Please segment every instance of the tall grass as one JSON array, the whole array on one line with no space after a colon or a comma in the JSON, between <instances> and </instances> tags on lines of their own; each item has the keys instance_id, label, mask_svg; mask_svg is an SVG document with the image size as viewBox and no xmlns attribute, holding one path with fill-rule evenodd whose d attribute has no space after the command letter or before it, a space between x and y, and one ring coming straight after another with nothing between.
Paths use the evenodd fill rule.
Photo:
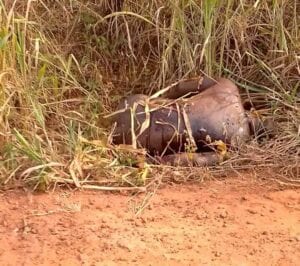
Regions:
<instances>
[{"instance_id":1,"label":"tall grass","mask_svg":"<svg viewBox=\"0 0 300 266\"><path fill-rule=\"evenodd\" d=\"M66 183L81 186L91 183L104 184L145 184L150 170L144 165L138 169L129 167L142 161L139 152L126 151L107 145L107 138L109 134L109 122L102 117L111 112L120 98L131 93L151 93L182 77L194 76L204 72L214 76L227 76L235 80L240 87L244 98L259 108L263 108L279 122L280 134L262 154L258 147L254 152L266 159L266 163L274 165L287 161L288 173L299 174L298 161L300 140L299 135L300 37L300 5L298 0L271 1L225 0L125 1L122 10L114 13L107 12L107 2L69 0L39 1L0 1L0 183L8 185L17 182L27 182L45 190L50 184Z\"/></svg>"}]
</instances>

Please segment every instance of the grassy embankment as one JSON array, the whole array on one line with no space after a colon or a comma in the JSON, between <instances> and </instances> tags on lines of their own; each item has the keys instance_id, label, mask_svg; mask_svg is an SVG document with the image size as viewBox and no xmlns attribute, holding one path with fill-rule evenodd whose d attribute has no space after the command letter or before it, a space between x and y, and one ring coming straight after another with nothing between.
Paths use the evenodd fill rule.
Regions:
<instances>
[{"instance_id":1,"label":"grassy embankment","mask_svg":"<svg viewBox=\"0 0 300 266\"><path fill-rule=\"evenodd\" d=\"M135 155L107 146L106 140L109 133L108 122L102 117L111 112L121 97L136 92L151 93L183 77L194 76L203 72L216 76L228 76L238 83L245 99L250 98L255 107L264 109L264 113L274 117L278 125L278 134L275 139L259 145L254 141L246 146L237 154L232 154L231 159L222 166L211 169L209 173L218 173L228 169L260 168L271 167L278 169L276 177L280 177L283 182L299 182L299 141L300 33L300 5L298 0L247 1L230 0L125 1L123 12L113 13L104 18L103 8L92 1L6 1L0 0L0 185L30 184L43 190L52 184L65 183L78 186L96 184L103 187L121 185L143 185L159 172L165 175L180 177L181 169L170 170L145 167L137 168L128 167ZM203 178L203 169L189 178Z\"/></svg>"}]
</instances>

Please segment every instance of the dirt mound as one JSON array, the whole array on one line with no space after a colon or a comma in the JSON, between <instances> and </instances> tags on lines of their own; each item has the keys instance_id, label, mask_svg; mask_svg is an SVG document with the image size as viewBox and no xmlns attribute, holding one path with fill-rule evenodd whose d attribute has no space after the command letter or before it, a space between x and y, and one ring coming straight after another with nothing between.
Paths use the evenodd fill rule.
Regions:
<instances>
[{"instance_id":1,"label":"dirt mound","mask_svg":"<svg viewBox=\"0 0 300 266\"><path fill-rule=\"evenodd\" d=\"M298 265L300 258L300 190L281 190L276 186L252 180L231 179L226 181L212 181L201 184L168 186L157 191L148 204L147 195L132 196L108 193L92 192L71 192L63 191L47 194L33 195L28 192L5 192L0 195L0 265L174 265L266 265ZM143 210L139 216L134 214Z\"/></svg>"}]
</instances>

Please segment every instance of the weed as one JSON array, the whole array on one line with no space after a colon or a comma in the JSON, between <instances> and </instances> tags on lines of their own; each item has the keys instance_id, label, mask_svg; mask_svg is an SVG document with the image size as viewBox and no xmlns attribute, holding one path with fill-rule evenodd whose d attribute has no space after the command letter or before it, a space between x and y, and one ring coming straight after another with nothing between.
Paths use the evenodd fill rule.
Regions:
<instances>
[{"instance_id":1,"label":"weed","mask_svg":"<svg viewBox=\"0 0 300 266\"><path fill-rule=\"evenodd\" d=\"M107 186L111 188L120 184L126 186L145 185L154 173L140 161L142 156L133 151L126 151L110 146L107 142L109 132L108 121L103 117L111 112L120 98L132 93L153 93L181 78L206 73L216 76L224 75L234 79L240 87L243 98L255 107L264 108L266 114L273 117L278 125L278 133L275 139L258 147L255 142L241 150L238 159L234 157L222 164L222 169L243 169L252 165L280 167L279 175L299 178L299 161L300 131L299 127L300 45L300 4L297 0L276 1L203 0L148 1L119 1L119 5L110 5L110 1L103 1L105 8L94 1L77 0L33 1L0 1L0 183L6 184L21 180L36 188L43 189L62 183L83 187ZM218 167L210 171L221 172Z\"/></svg>"}]
</instances>

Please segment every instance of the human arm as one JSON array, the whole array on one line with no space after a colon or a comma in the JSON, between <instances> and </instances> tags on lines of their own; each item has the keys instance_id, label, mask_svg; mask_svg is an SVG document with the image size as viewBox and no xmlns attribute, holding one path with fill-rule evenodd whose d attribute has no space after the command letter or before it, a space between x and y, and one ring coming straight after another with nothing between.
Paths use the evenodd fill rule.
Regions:
<instances>
[{"instance_id":1,"label":"human arm","mask_svg":"<svg viewBox=\"0 0 300 266\"><path fill-rule=\"evenodd\" d=\"M172 86L165 92L161 95L161 97L171 99L176 99L184 96L190 94L194 94L199 93L216 84L217 82L213 79L207 76L202 76L204 77L200 77L191 79L187 79L180 81L173 86Z\"/></svg>"}]
</instances>

